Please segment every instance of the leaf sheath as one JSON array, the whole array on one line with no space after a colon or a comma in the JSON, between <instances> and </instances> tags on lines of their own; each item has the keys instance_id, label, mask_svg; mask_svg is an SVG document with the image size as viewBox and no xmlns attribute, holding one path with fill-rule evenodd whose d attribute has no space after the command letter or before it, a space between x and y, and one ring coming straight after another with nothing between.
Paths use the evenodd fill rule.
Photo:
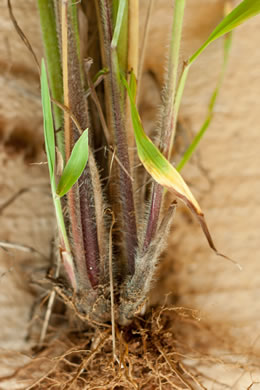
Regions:
<instances>
[{"instance_id":1,"label":"leaf sheath","mask_svg":"<svg viewBox=\"0 0 260 390\"><path fill-rule=\"evenodd\" d=\"M135 268L135 258L137 246L137 236L136 221L132 183L130 177L130 167L127 142L126 131L124 124L123 111L125 104L120 93L120 81L116 49L111 47L112 38L113 36L112 32L111 13L109 1L105 0L99 0L97 3L97 9L101 16L103 29L102 34L104 41L104 66L109 68L108 83L107 82L108 94L110 97L109 103L110 105L109 110L112 114L111 119L115 140L117 156L123 167L119 166L119 195L122 211L122 220L126 245L126 254L129 273L133 275Z\"/></svg>"}]
</instances>

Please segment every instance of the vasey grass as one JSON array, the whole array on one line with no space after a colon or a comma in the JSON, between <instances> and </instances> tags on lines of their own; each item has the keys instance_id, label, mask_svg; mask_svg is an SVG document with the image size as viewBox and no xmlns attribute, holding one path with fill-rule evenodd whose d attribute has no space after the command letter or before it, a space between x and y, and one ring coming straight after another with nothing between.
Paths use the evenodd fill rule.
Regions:
<instances>
[{"instance_id":1,"label":"vasey grass","mask_svg":"<svg viewBox=\"0 0 260 390\"><path fill-rule=\"evenodd\" d=\"M56 220L54 264L48 276L34 283L44 289L46 307L40 313L41 331L37 328L35 364L27 367L37 367L43 355L49 370L40 368L45 374L28 388L147 389L162 388L193 389L206 388L198 382L196 367L185 363L186 356L197 356L195 342L185 352L185 342L181 343L173 331L168 332L166 310L172 313L177 307L149 307L149 297L179 202L184 203L188 212L198 222L205 237L205 244L218 256L239 266L225 248L217 250L203 211L203 200L199 203L182 176L181 170L193 155L213 119L215 106L225 74L232 45L233 30L248 19L260 13L260 0L244 0L239 2L223 1L223 19L198 49L185 62L180 62L180 56L185 8L189 4L184 0L171 0L172 23L169 44L161 61L166 63L163 88L161 92L161 105L158 109L157 121L151 133L143 126L140 106L140 96L146 93L142 80L144 58L149 37L149 23L156 1L148 0L143 34L139 36L139 0L37 0L39 21L44 49L44 58L38 60L15 18L10 0L7 1L11 18L16 29L33 54L40 71L45 150L50 180L50 186ZM196 59L217 39L221 39L223 44L222 66L216 70L217 83L209 101L205 121L179 160L176 160L176 136L180 106L189 71ZM53 337L56 327L65 331Z\"/></svg>"},{"instance_id":2,"label":"vasey grass","mask_svg":"<svg viewBox=\"0 0 260 390\"><path fill-rule=\"evenodd\" d=\"M183 201L199 221L211 248L217 252L207 226L202 210L178 171L170 162L172 153L179 108L188 72L193 63L208 45L260 11L260 1L245 0L228 14L199 49L181 66L182 70L178 79L179 53L185 4L185 0L175 0L172 31L163 95L163 104L160 111L157 133L157 141L153 141L145 134L136 103L142 68L138 51L138 1L97 1L89 4L83 2L79 11L98 26L98 37L94 36L90 27L86 45L87 58L82 58L78 18L79 2L67 1L38 1L46 57L47 71L43 59L41 71L42 98L46 152L48 160L52 191L58 226L60 260L66 271L67 278L61 292L73 306L79 316L97 324L110 321L123 325L128 324L143 308L150 290L156 267L165 244L174 213L175 203L166 211L164 205L166 190L171 191L177 199ZM198 136L177 167L182 168L198 142ZM219 84L213 95L209 113L209 120L220 85ZM225 56L226 61L231 38L230 34L226 39ZM140 160L144 168L135 168ZM47 72L49 76L50 93L48 87Z\"/></svg>"}]
</instances>

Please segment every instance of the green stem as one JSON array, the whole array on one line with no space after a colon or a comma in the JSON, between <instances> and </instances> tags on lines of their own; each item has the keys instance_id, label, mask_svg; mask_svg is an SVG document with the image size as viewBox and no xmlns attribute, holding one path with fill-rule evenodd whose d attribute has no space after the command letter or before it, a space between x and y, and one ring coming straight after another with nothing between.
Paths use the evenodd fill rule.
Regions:
<instances>
[{"instance_id":1,"label":"green stem","mask_svg":"<svg viewBox=\"0 0 260 390\"><path fill-rule=\"evenodd\" d=\"M176 120L173 107L175 98L177 77L179 62L179 55L182 32L183 20L186 0L176 0L175 3L174 16L170 46L170 50L168 68L168 73L166 83L166 99L163 116L162 132L165 134L162 140L165 144L164 149L165 154L167 158L170 158L171 153L174 141L175 133L175 126Z\"/></svg>"},{"instance_id":2,"label":"green stem","mask_svg":"<svg viewBox=\"0 0 260 390\"><path fill-rule=\"evenodd\" d=\"M65 253L64 255L64 250L61 248L63 259L64 264L65 266L73 288L77 289L77 285L75 275L75 267L74 267L72 255L68 237L65 225L60 197L56 195L56 186L55 179L54 176L51 180L51 188L52 194L55 210L56 218L59 232L61 239L61 241L64 245L65 249Z\"/></svg>"},{"instance_id":3,"label":"green stem","mask_svg":"<svg viewBox=\"0 0 260 390\"><path fill-rule=\"evenodd\" d=\"M186 82L190 68L191 64L185 63L184 64L184 65L182 73L180 78L179 81L177 89L176 94L173 111L174 115L173 113L175 119L174 126L176 129L177 120L180 106L182 99L183 94Z\"/></svg>"},{"instance_id":4,"label":"green stem","mask_svg":"<svg viewBox=\"0 0 260 390\"><path fill-rule=\"evenodd\" d=\"M114 23L114 31L112 40L111 44L111 48L118 48L119 38L122 33L123 33L123 29L121 29L123 21L124 20L126 15L125 10L127 10L126 6L127 4L127 0L121 0L119 4L116 1L113 5L113 18L115 21L115 17L114 15L116 12L116 20ZM126 26L124 24L124 31ZM124 36L125 34L127 32L124 32Z\"/></svg>"},{"instance_id":5,"label":"green stem","mask_svg":"<svg viewBox=\"0 0 260 390\"><path fill-rule=\"evenodd\" d=\"M120 83L120 70L125 75L127 71L128 51L128 0L114 0L112 7L112 16L114 29L111 44L111 50L114 64L116 64L116 72L117 82L120 88L121 102L122 109L124 110L125 106L125 91L124 87Z\"/></svg>"},{"instance_id":6,"label":"green stem","mask_svg":"<svg viewBox=\"0 0 260 390\"><path fill-rule=\"evenodd\" d=\"M226 37L224 41L224 51L222 68L218 80L217 85L212 94L209 103L208 108L208 112L205 120L201 128L196 135L193 140L191 144L186 151L176 169L180 171L189 160L196 149L203 136L210 125L214 115L214 110L217 98L219 94L220 89L223 83L224 76L226 71L229 56L232 40L232 33L229 33Z\"/></svg>"},{"instance_id":7,"label":"green stem","mask_svg":"<svg viewBox=\"0 0 260 390\"><path fill-rule=\"evenodd\" d=\"M162 120L160 125L161 147L163 154L169 158L172 148L175 134L176 118L174 104L178 68L179 60L179 54L181 38L183 20L185 5L185 0L176 0L174 14L170 47L170 53L168 67L168 71L165 88L165 103L163 107ZM143 251L146 252L156 233L160 216L164 193L163 187L156 183L153 186L149 208L149 213L143 247Z\"/></svg>"},{"instance_id":8,"label":"green stem","mask_svg":"<svg viewBox=\"0 0 260 390\"><path fill-rule=\"evenodd\" d=\"M38 0L38 8L40 17L40 21L43 39L48 72L51 91L52 97L59 102L63 103L63 98L62 75L59 45L57 34L56 24L55 13L54 5L52 0ZM56 131L59 130L63 127L63 114L60 108L55 105L53 108L54 119L55 127ZM64 147L63 132L61 131L57 131L57 138L58 148L64 157Z\"/></svg>"},{"instance_id":9,"label":"green stem","mask_svg":"<svg viewBox=\"0 0 260 390\"><path fill-rule=\"evenodd\" d=\"M193 140L191 144L186 151L182 158L182 159L176 168L179 172L183 169L184 165L188 162L198 145L209 126L211 122L212 118L212 114L208 114L200 130L196 135Z\"/></svg>"}]
</instances>

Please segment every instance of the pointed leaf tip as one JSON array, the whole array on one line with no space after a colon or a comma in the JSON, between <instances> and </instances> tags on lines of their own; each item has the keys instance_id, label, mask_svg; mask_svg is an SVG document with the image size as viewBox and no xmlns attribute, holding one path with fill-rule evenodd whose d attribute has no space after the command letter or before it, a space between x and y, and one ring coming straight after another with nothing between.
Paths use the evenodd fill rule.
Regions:
<instances>
[{"instance_id":1,"label":"pointed leaf tip","mask_svg":"<svg viewBox=\"0 0 260 390\"><path fill-rule=\"evenodd\" d=\"M255 16L260 13L260 0L244 0L239 4L227 15L224 18L217 26L213 31L208 38L204 43L190 58L188 62L190 66L196 59L206 48L210 44L220 37L229 32L233 30L247 20Z\"/></svg>"},{"instance_id":2,"label":"pointed leaf tip","mask_svg":"<svg viewBox=\"0 0 260 390\"><path fill-rule=\"evenodd\" d=\"M238 266L240 266L231 259L217 251L210 233L203 213L197 201L182 177L179 173L162 154L159 150L147 136L144 131L134 100L134 93L136 89L136 84L134 76L132 72L130 80L130 87L122 74L122 82L127 90L129 96L131 108L132 119L134 130L135 138L137 146L138 156L148 173L152 176L154 180L174 194L177 198L184 202L185 204L195 216L199 222L210 247L216 254L232 262Z\"/></svg>"},{"instance_id":3,"label":"pointed leaf tip","mask_svg":"<svg viewBox=\"0 0 260 390\"><path fill-rule=\"evenodd\" d=\"M69 159L64 169L61 177L57 187L57 195L61 197L65 195L72 187L77 181L83 172L86 166L88 159L88 129L86 129L81 135L75 144L72 151Z\"/></svg>"}]
</instances>

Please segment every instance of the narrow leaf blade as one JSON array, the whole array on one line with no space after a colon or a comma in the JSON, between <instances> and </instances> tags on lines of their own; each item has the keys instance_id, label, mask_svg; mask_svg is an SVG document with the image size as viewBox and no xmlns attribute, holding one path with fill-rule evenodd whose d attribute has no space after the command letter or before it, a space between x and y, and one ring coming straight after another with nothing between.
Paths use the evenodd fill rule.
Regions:
<instances>
[{"instance_id":1,"label":"narrow leaf blade","mask_svg":"<svg viewBox=\"0 0 260 390\"><path fill-rule=\"evenodd\" d=\"M116 48L118 43L120 33L123 20L124 16L125 9L126 5L126 0L121 0L119 3L117 14L115 27L112 40L111 45L112 48Z\"/></svg>"},{"instance_id":2,"label":"narrow leaf blade","mask_svg":"<svg viewBox=\"0 0 260 390\"><path fill-rule=\"evenodd\" d=\"M81 175L87 163L88 159L88 128L82 134L75 144L72 151L69 159L65 167L57 187L57 195L61 197L65 195L72 187L77 181Z\"/></svg>"},{"instance_id":3,"label":"narrow leaf blade","mask_svg":"<svg viewBox=\"0 0 260 390\"><path fill-rule=\"evenodd\" d=\"M216 102L218 96L223 83L225 73L227 66L229 56L231 47L232 39L232 32L225 36L223 55L223 60L222 67L217 84L217 85L212 94L209 102L207 115L200 129L194 138L192 142L188 148L185 152L181 160L176 168L179 173L184 166L190 159L196 150L199 144L206 132L210 125L214 115L214 110Z\"/></svg>"},{"instance_id":4,"label":"narrow leaf blade","mask_svg":"<svg viewBox=\"0 0 260 390\"><path fill-rule=\"evenodd\" d=\"M199 49L190 58L188 63L190 64L194 62L197 57L201 54L208 45L220 37L229 32L244 22L248 19L253 17L260 13L260 0L243 0L237 7L233 9L233 11L224 18L213 31L209 37Z\"/></svg>"},{"instance_id":5,"label":"narrow leaf blade","mask_svg":"<svg viewBox=\"0 0 260 390\"><path fill-rule=\"evenodd\" d=\"M143 129L142 125L134 100L133 92L135 88L133 80L134 76L132 72L130 84L132 86L131 90L123 76L121 76L124 85L128 92L130 102L132 118L138 154L141 161L148 173L152 176L154 180L174 194L178 198L186 204L186 205L196 217L199 222L206 237L209 245L218 255L228 258L218 252L215 246L209 231L202 211L198 203L186 183L178 172L162 154L149 138L146 135Z\"/></svg>"},{"instance_id":6,"label":"narrow leaf blade","mask_svg":"<svg viewBox=\"0 0 260 390\"><path fill-rule=\"evenodd\" d=\"M134 130L137 147L138 155L142 163L150 175L160 184L176 194L176 196L187 202L191 203L198 214L202 214L202 212L199 205L181 176L148 137L145 133L134 101L133 92L135 89L133 80L134 76L132 72L131 76L130 85L132 86L131 90L122 75L123 82L128 92L130 100L131 110Z\"/></svg>"},{"instance_id":7,"label":"narrow leaf blade","mask_svg":"<svg viewBox=\"0 0 260 390\"><path fill-rule=\"evenodd\" d=\"M42 60L41 67L41 87L42 105L44 125L44 130L45 146L50 176L51 188L54 204L57 222L59 230L61 237L61 243L66 248L62 250L62 254L64 261L65 267L72 285L76 289L77 286L74 266L71 254L70 246L66 229L64 221L61 203L60 199L56 195L56 187L54 170L55 166L55 142L54 129L51 105L50 94L49 89L46 69L44 60Z\"/></svg>"},{"instance_id":8,"label":"narrow leaf blade","mask_svg":"<svg viewBox=\"0 0 260 390\"><path fill-rule=\"evenodd\" d=\"M50 175L51 181L53 184L54 177L55 155L55 143L54 130L52 114L50 95L49 91L47 75L45 64L44 60L42 60L41 67L41 88L42 104L44 124L44 131L45 145Z\"/></svg>"}]
</instances>

